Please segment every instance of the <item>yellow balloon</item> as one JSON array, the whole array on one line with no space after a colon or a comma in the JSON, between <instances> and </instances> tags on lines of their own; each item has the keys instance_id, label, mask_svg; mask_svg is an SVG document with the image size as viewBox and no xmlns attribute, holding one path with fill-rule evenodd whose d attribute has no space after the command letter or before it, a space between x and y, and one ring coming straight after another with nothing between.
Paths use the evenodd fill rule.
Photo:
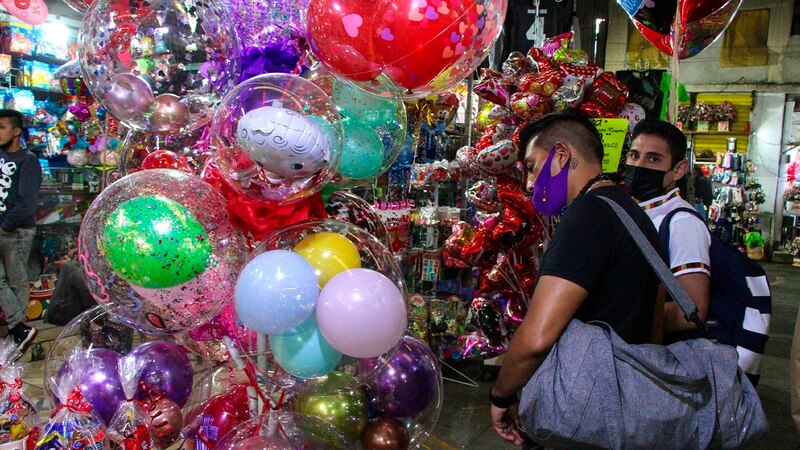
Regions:
<instances>
[{"instance_id":1,"label":"yellow balloon","mask_svg":"<svg viewBox=\"0 0 800 450\"><path fill-rule=\"evenodd\" d=\"M317 276L320 288L324 287L327 282L340 272L361 267L361 259L357 248L350 240L339 234L331 232L319 232L308 236L303 239L292 250L305 258L313 267Z\"/></svg>"},{"instance_id":2,"label":"yellow balloon","mask_svg":"<svg viewBox=\"0 0 800 450\"><path fill-rule=\"evenodd\" d=\"M43 312L43 306L41 301L35 300L30 300L28 304L27 319L30 320L34 320L38 319L42 316Z\"/></svg>"}]
</instances>

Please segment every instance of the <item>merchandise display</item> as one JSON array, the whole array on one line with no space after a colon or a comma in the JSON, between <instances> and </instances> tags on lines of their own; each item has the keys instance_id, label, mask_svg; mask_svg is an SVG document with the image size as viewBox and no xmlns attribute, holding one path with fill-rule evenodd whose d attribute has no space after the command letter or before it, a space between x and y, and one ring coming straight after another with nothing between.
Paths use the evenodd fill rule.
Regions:
<instances>
[{"instance_id":1,"label":"merchandise display","mask_svg":"<svg viewBox=\"0 0 800 450\"><path fill-rule=\"evenodd\" d=\"M36 156L43 167L30 268L38 281L32 284L29 320L47 320L47 306L65 264L75 264L79 287L92 301L25 359L44 362L40 404L22 394L16 348L0 346L1 444L27 439L29 449L83 448L136 449L425 449L444 408L444 382L456 371L468 385L478 385L459 369L478 367L482 377L501 361L529 309L544 254L558 226L567 191L540 197L522 129L549 113L573 111L587 116L597 128L603 149L602 172L591 182L619 183L634 126L649 117L670 120L670 91L680 85L669 70L606 70L597 19L593 50L583 50L575 19L582 2L495 0L64 0L82 19L50 18L34 26L42 10L0 1L13 17L0 22L0 85L4 107L24 113L24 147ZM756 259L769 258L766 213L772 194L756 177L758 158L748 155L754 95L691 92L672 105L694 156L688 159L710 177L714 192L707 223L714 234ZM729 0L708 11L693 2L681 2L679 21L663 2L619 1L637 31L676 61L693 57L721 35L743 2ZM800 217L800 158L795 154L785 192L786 216ZM783 244L800 256L800 221L787 228ZM39 425L35 405L44 407L50 419ZM558 177L565 181L579 158L573 158ZM673 42L675 32L690 36Z\"/></svg>"}]
</instances>

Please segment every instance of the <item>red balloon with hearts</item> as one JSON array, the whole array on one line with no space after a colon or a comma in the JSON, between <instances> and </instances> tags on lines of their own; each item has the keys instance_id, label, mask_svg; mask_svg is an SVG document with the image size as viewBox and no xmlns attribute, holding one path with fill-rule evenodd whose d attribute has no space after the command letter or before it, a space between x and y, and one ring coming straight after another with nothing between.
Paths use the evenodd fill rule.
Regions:
<instances>
[{"instance_id":1,"label":"red balloon with hearts","mask_svg":"<svg viewBox=\"0 0 800 450\"><path fill-rule=\"evenodd\" d=\"M446 90L472 72L485 57L499 33L505 17L507 0L311 0L308 5L307 18L308 33L311 50L334 73L352 81L359 82L368 90L377 89L372 82L383 73L402 89L399 96L405 99L421 98Z\"/></svg>"},{"instance_id":2,"label":"red balloon with hearts","mask_svg":"<svg viewBox=\"0 0 800 450\"><path fill-rule=\"evenodd\" d=\"M617 0L617 1L629 15L634 24L643 36L663 52L671 56L677 55L678 59L686 59L696 55L709 46L721 35L733 19L743 0L677 0ZM676 50L674 21L678 8L680 8L680 24L681 44Z\"/></svg>"}]
</instances>

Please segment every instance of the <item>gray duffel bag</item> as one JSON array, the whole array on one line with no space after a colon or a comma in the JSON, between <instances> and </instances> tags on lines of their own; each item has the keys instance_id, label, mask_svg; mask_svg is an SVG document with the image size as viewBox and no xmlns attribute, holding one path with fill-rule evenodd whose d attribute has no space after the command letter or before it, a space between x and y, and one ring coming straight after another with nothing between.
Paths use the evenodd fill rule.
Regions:
<instances>
[{"instance_id":1,"label":"gray duffel bag","mask_svg":"<svg viewBox=\"0 0 800 450\"><path fill-rule=\"evenodd\" d=\"M525 431L532 440L552 448L671 449L742 448L766 435L769 428L760 400L753 386L738 366L736 349L707 339L693 339L665 346L650 344L631 345L622 340L607 324L598 322L588 324L572 320L543 363L523 389L519 409ZM705 332L705 324L697 317L697 308L656 251L626 211L610 199L600 196L615 212L687 319Z\"/></svg>"},{"instance_id":2,"label":"gray duffel bag","mask_svg":"<svg viewBox=\"0 0 800 450\"><path fill-rule=\"evenodd\" d=\"M560 448L677 449L740 448L766 435L768 424L759 399L749 380L738 367L736 349L705 339L696 339L664 346L648 344L628 345L604 323L587 324L573 320L536 373L523 389L519 409L525 430L531 439L547 447Z\"/></svg>"}]
</instances>

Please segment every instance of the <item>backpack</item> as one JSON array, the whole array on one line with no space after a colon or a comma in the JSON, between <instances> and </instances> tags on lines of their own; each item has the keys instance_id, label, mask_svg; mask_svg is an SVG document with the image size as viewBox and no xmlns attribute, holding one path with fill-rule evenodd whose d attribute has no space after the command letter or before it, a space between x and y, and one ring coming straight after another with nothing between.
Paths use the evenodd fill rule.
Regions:
<instances>
[{"instance_id":1,"label":"backpack","mask_svg":"<svg viewBox=\"0 0 800 450\"><path fill-rule=\"evenodd\" d=\"M772 307L770 289L766 274L762 267L748 258L732 245L722 242L712 234L709 252L711 271L709 308L706 323L709 335L715 338L721 343L735 347L738 353L738 365L746 374L754 386L758 384L761 362L767 341ZM687 212L706 222L695 210L688 208L678 208L669 212L664 218L659 228L659 233L664 251L668 254L670 234L669 225L674 215L679 212Z\"/></svg>"}]
</instances>

